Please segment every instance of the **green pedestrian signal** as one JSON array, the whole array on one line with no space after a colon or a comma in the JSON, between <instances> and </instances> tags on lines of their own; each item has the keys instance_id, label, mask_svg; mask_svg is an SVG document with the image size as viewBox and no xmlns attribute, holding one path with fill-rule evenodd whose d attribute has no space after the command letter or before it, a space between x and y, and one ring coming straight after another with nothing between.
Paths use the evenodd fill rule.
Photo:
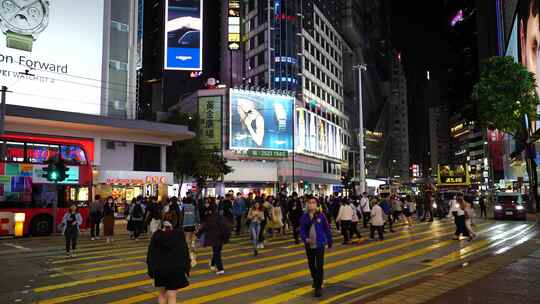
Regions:
<instances>
[{"instance_id":1,"label":"green pedestrian signal","mask_svg":"<svg viewBox=\"0 0 540 304\"><path fill-rule=\"evenodd\" d=\"M41 176L47 179L47 181L56 183L65 181L69 176L67 173L69 169L66 165L64 160L60 158L50 159L46 162L48 164L46 168L42 169L46 172Z\"/></svg>"}]
</instances>

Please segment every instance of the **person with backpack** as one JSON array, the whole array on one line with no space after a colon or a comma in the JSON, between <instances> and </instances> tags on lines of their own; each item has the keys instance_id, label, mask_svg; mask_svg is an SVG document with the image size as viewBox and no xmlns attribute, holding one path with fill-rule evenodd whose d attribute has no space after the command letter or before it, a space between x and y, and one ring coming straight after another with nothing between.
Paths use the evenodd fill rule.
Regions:
<instances>
[{"instance_id":1,"label":"person with backpack","mask_svg":"<svg viewBox=\"0 0 540 304\"><path fill-rule=\"evenodd\" d=\"M302 215L300 222L300 233L302 241L305 246L306 254L311 275L313 281L313 285L315 297L322 297L322 286L324 278L324 255L326 246L330 249L333 244L332 234L329 223L323 213L319 211L318 201L314 198L309 198L307 205L307 212Z\"/></svg>"},{"instance_id":2,"label":"person with backpack","mask_svg":"<svg viewBox=\"0 0 540 304\"><path fill-rule=\"evenodd\" d=\"M62 233L65 237L65 243L66 255L69 257L75 257L75 253L78 236L80 232L80 226L82 225L83 221L81 214L79 213L77 205L71 203L69 210L64 215L60 225Z\"/></svg>"},{"instance_id":3,"label":"person with backpack","mask_svg":"<svg viewBox=\"0 0 540 304\"><path fill-rule=\"evenodd\" d=\"M147 265L147 272L149 277L154 280L154 286L161 289L159 291L158 302L172 304L176 303L177 291L190 285L188 279L191 267L191 264L187 246L184 235L183 230L178 228L174 228L171 221L174 216L171 212L163 214L163 226L152 235L148 249L146 261Z\"/></svg>"},{"instance_id":4,"label":"person with backpack","mask_svg":"<svg viewBox=\"0 0 540 304\"><path fill-rule=\"evenodd\" d=\"M189 250L191 262L191 267L195 267L197 265L196 256L196 243L195 232L200 223L200 219L199 212L194 203L192 197L186 197L182 206L182 213L181 217L183 221L182 225L186 240Z\"/></svg>"},{"instance_id":5,"label":"person with backpack","mask_svg":"<svg viewBox=\"0 0 540 304\"><path fill-rule=\"evenodd\" d=\"M139 196L136 200L134 204L130 209L130 218L132 222L133 228L133 240L134 238L137 242L140 235L143 231L144 230L145 208L143 204L142 203L142 196Z\"/></svg>"},{"instance_id":6,"label":"person with backpack","mask_svg":"<svg viewBox=\"0 0 540 304\"><path fill-rule=\"evenodd\" d=\"M210 268L212 271L216 271L216 275L223 275L225 272L221 254L224 244L228 243L230 236L230 230L228 220L223 216L219 215L215 203L211 203L206 207L204 217L205 219L201 227L197 233L197 237L203 240L203 246L208 247L212 247L212 257L210 263Z\"/></svg>"}]
</instances>

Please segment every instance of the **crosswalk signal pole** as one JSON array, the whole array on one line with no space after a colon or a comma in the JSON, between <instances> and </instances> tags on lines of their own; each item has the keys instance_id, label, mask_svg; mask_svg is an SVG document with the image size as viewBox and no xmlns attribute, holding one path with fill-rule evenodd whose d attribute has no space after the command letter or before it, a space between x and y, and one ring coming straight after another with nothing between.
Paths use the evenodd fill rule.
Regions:
<instances>
[{"instance_id":1,"label":"crosswalk signal pole","mask_svg":"<svg viewBox=\"0 0 540 304\"><path fill-rule=\"evenodd\" d=\"M364 142L363 112L363 103L362 72L367 70L367 66L364 64L360 64L352 67L358 71L358 90L359 94L358 117L359 128L358 132L359 150L359 160L358 158L359 166L359 179L360 193L364 193L366 190L366 178Z\"/></svg>"}]
</instances>

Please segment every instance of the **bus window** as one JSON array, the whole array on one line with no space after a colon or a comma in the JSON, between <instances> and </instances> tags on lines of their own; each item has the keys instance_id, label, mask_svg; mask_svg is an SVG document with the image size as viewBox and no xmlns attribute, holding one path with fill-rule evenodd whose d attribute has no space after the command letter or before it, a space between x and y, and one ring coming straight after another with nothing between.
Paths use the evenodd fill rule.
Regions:
<instances>
[{"instance_id":1,"label":"bus window","mask_svg":"<svg viewBox=\"0 0 540 304\"><path fill-rule=\"evenodd\" d=\"M34 143L27 143L27 161L31 163L39 163L37 164L43 163L49 159L54 157L58 155L60 146L54 145Z\"/></svg>"},{"instance_id":2,"label":"bus window","mask_svg":"<svg viewBox=\"0 0 540 304\"><path fill-rule=\"evenodd\" d=\"M80 146L74 145L63 145L59 148L61 149L61 154L62 158L71 163L76 163L80 165L83 165L87 163L85 154L83 150Z\"/></svg>"},{"instance_id":3,"label":"bus window","mask_svg":"<svg viewBox=\"0 0 540 304\"><path fill-rule=\"evenodd\" d=\"M8 141L6 144L6 161L11 162L23 162L25 153L24 152L24 143L16 142L12 142Z\"/></svg>"}]
</instances>

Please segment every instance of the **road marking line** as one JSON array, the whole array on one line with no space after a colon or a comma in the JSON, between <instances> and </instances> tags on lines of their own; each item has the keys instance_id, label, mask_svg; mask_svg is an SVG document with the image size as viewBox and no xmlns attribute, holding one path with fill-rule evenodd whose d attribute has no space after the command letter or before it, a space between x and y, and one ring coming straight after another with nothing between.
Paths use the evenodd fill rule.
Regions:
<instances>
[{"instance_id":1,"label":"road marking line","mask_svg":"<svg viewBox=\"0 0 540 304\"><path fill-rule=\"evenodd\" d=\"M453 240L449 240L402 255L378 262L350 271L345 272L330 278L326 281L328 285L332 284L336 284L351 278L357 276L392 265L392 264L401 262L430 252L435 250L455 243ZM299 297L313 290L311 286L304 286L288 292L256 302L254 304L264 304L285 303L291 300ZM499 234L486 240L482 240L472 245L463 247L457 250L458 254L465 254L479 247L485 246L494 240L505 237L523 229L525 227L519 226L500 234ZM203 303L201 302L189 302L192 303ZM454 251L451 255L455 255Z\"/></svg>"},{"instance_id":2,"label":"road marking line","mask_svg":"<svg viewBox=\"0 0 540 304\"><path fill-rule=\"evenodd\" d=\"M31 251L32 249L30 248L19 245L18 245L11 243L2 243L6 246L14 248L19 250L26 251Z\"/></svg>"},{"instance_id":3,"label":"road marking line","mask_svg":"<svg viewBox=\"0 0 540 304\"><path fill-rule=\"evenodd\" d=\"M447 232L442 234L408 242L407 243L385 248L372 252L367 252L361 255L343 260L333 263L334 267L356 261L364 259L395 250L403 248L419 243L447 235L452 235L451 229L429 230L411 235L406 235L389 239L381 242L374 242L361 247L355 247L332 252L326 255L326 258L339 255L362 250L390 242L402 239L410 238L415 236L437 232ZM265 273L271 272L303 264L305 264L305 259L300 260L251 271L234 274L230 276L202 282L197 282L182 290L183 291L215 285ZM155 291L114 302L111 304L119 304L134 303L154 298L157 294ZM263 286L256 283L248 285L250 287L242 289L243 293ZM273 285L268 283L276 282L282 279L286 281L287 275L264 282L264 284ZM487 230L497 229L505 224L493 226ZM227 293L231 290L221 291L218 293ZM302 274L309 273L309 271L303 271ZM303 254L303 251L300 251L296 254ZM231 289L237 291L239 288ZM221 298L219 295L217 298Z\"/></svg>"},{"instance_id":4,"label":"road marking line","mask_svg":"<svg viewBox=\"0 0 540 304\"><path fill-rule=\"evenodd\" d=\"M487 250L495 247L502 243L518 236L533 228L536 225L531 225L524 231L505 239L480 248L476 248L467 254L460 256L456 256L454 252L440 258L429 267L410 272L394 277L384 280L365 286L346 292L345 292L333 297L319 302L319 304L329 304L358 293L377 287L386 286L390 284L419 274L424 273L452 262L458 261L470 256ZM358 302L358 299L354 299L346 303L354 302Z\"/></svg>"}]
</instances>

